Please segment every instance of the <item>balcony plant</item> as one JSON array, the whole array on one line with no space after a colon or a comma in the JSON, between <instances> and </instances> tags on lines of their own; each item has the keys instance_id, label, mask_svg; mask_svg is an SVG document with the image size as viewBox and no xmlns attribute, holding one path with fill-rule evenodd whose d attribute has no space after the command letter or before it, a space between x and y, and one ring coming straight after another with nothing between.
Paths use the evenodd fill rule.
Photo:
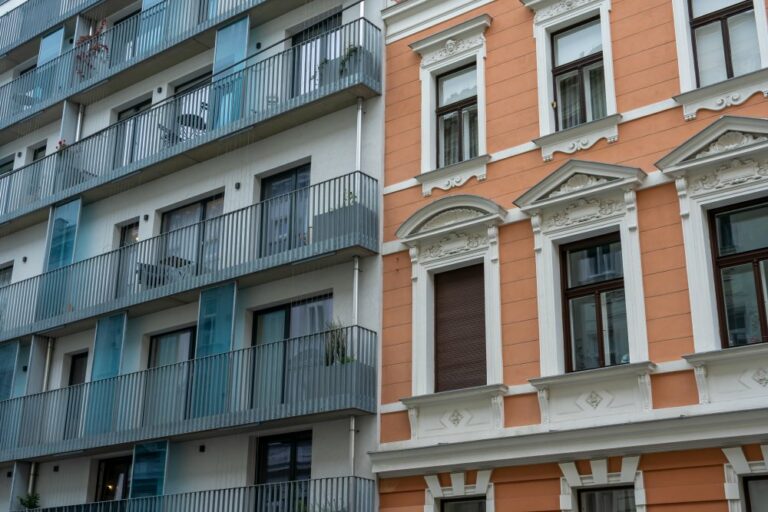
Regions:
<instances>
[{"instance_id":1,"label":"balcony plant","mask_svg":"<svg viewBox=\"0 0 768 512\"><path fill-rule=\"evenodd\" d=\"M19 503L25 510L29 510L36 509L40 507L40 495L36 493L32 493L24 496L18 497Z\"/></svg>"},{"instance_id":2,"label":"balcony plant","mask_svg":"<svg viewBox=\"0 0 768 512\"><path fill-rule=\"evenodd\" d=\"M337 364L346 364L354 361L354 358L348 355L348 347L347 330L343 323L338 319L327 324L328 332L326 333L325 348L325 365L330 366Z\"/></svg>"},{"instance_id":3,"label":"balcony plant","mask_svg":"<svg viewBox=\"0 0 768 512\"><path fill-rule=\"evenodd\" d=\"M109 47L103 42L102 37L106 29L106 20L102 19L92 34L84 35L79 37L75 45L76 51L75 55L76 67L76 71L81 80L89 77L92 72L96 68L95 61L102 55L106 55L109 51Z\"/></svg>"}]
</instances>

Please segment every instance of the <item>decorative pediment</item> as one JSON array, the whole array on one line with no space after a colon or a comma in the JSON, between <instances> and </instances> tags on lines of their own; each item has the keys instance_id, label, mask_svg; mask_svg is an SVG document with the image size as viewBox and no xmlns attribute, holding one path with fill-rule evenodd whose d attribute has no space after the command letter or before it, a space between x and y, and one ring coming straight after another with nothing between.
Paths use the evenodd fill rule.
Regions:
<instances>
[{"instance_id":1,"label":"decorative pediment","mask_svg":"<svg viewBox=\"0 0 768 512\"><path fill-rule=\"evenodd\" d=\"M693 169L717 168L734 161L768 160L768 120L759 118L724 116L714 122L657 162L657 167L665 173L675 176L682 175Z\"/></svg>"},{"instance_id":2,"label":"decorative pediment","mask_svg":"<svg viewBox=\"0 0 768 512\"><path fill-rule=\"evenodd\" d=\"M421 67L428 68L437 63L459 58L483 46L485 40L484 33L491 23L492 18L484 14L425 38L410 45L411 49L418 53L422 56Z\"/></svg>"},{"instance_id":3,"label":"decorative pediment","mask_svg":"<svg viewBox=\"0 0 768 512\"><path fill-rule=\"evenodd\" d=\"M443 238L454 232L483 225L495 225L501 223L506 216L506 210L492 201L482 197L471 195L455 195L442 198L429 204L418 211L405 221L397 231L396 236L405 243L434 238Z\"/></svg>"},{"instance_id":4,"label":"decorative pediment","mask_svg":"<svg viewBox=\"0 0 768 512\"><path fill-rule=\"evenodd\" d=\"M567 203L574 205L598 205L599 210L603 202L593 196L619 191L631 190L640 185L646 175L641 169L594 162L575 160L570 160L540 182L514 202L523 210L529 212Z\"/></svg>"},{"instance_id":5,"label":"decorative pediment","mask_svg":"<svg viewBox=\"0 0 768 512\"><path fill-rule=\"evenodd\" d=\"M567 14L580 8L592 4L599 3L599 0L522 0L523 4L535 12L534 23L540 23L555 17Z\"/></svg>"}]
</instances>

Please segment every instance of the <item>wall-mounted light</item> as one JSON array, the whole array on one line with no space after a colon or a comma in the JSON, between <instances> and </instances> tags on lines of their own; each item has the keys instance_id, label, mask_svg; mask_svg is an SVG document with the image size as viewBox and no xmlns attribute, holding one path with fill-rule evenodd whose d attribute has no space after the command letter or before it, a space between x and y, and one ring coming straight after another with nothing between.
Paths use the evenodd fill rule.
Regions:
<instances>
[{"instance_id":1,"label":"wall-mounted light","mask_svg":"<svg viewBox=\"0 0 768 512\"><path fill-rule=\"evenodd\" d=\"M262 48L262 44L261 42L257 42L256 45L256 49L259 50Z\"/></svg>"},{"instance_id":2,"label":"wall-mounted light","mask_svg":"<svg viewBox=\"0 0 768 512\"><path fill-rule=\"evenodd\" d=\"M54 465L53 468L53 472L57 473L58 471L59 473L59 467L58 465Z\"/></svg>"},{"instance_id":3,"label":"wall-mounted light","mask_svg":"<svg viewBox=\"0 0 768 512\"><path fill-rule=\"evenodd\" d=\"M7 478L12 478L13 476L13 471L8 471L6 474Z\"/></svg>"},{"instance_id":4,"label":"wall-mounted light","mask_svg":"<svg viewBox=\"0 0 768 512\"><path fill-rule=\"evenodd\" d=\"M199 445L199 451L200 453L204 453L206 450L206 446L204 444L200 444L202 445Z\"/></svg>"},{"instance_id":5,"label":"wall-mounted light","mask_svg":"<svg viewBox=\"0 0 768 512\"><path fill-rule=\"evenodd\" d=\"M164 91L163 90L162 86L161 86L157 88L157 93L160 94Z\"/></svg>"},{"instance_id":6,"label":"wall-mounted light","mask_svg":"<svg viewBox=\"0 0 768 512\"><path fill-rule=\"evenodd\" d=\"M236 190L240 190L241 186L241 183L240 182L236 182L235 184L235 188Z\"/></svg>"},{"instance_id":7,"label":"wall-mounted light","mask_svg":"<svg viewBox=\"0 0 768 512\"><path fill-rule=\"evenodd\" d=\"M149 219L149 216L150 215L146 214L143 217L143 219L146 223Z\"/></svg>"},{"instance_id":8,"label":"wall-mounted light","mask_svg":"<svg viewBox=\"0 0 768 512\"><path fill-rule=\"evenodd\" d=\"M22 152L18 152L17 155L17 157L21 158L22 156Z\"/></svg>"},{"instance_id":9,"label":"wall-mounted light","mask_svg":"<svg viewBox=\"0 0 768 512\"><path fill-rule=\"evenodd\" d=\"M28 259L25 255L22 259L22 262L25 263L26 263Z\"/></svg>"}]
</instances>

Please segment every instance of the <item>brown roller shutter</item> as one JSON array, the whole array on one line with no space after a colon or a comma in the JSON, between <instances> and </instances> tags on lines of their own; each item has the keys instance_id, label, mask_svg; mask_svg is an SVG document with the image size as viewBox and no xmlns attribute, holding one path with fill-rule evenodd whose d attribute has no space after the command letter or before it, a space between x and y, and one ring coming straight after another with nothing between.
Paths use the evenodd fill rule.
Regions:
<instances>
[{"instance_id":1,"label":"brown roller shutter","mask_svg":"<svg viewBox=\"0 0 768 512\"><path fill-rule=\"evenodd\" d=\"M485 315L484 292L484 270L482 264L467 267L435 275L435 392L467 388L486 384Z\"/></svg>"}]
</instances>

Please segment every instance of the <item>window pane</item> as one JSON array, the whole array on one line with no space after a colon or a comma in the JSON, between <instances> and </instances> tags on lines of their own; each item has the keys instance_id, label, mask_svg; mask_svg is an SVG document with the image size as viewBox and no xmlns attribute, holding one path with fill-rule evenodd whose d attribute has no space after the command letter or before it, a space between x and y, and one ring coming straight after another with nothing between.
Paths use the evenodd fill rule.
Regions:
<instances>
[{"instance_id":1,"label":"window pane","mask_svg":"<svg viewBox=\"0 0 768 512\"><path fill-rule=\"evenodd\" d=\"M580 506L579 508L580 512L635 512L636 509L635 504L634 489L628 488L617 488L615 489L604 489L584 490L580 491L579 496Z\"/></svg>"},{"instance_id":2,"label":"window pane","mask_svg":"<svg viewBox=\"0 0 768 512\"><path fill-rule=\"evenodd\" d=\"M186 329L179 331L173 332L157 336L152 338L151 343L149 367L153 368L173 364L180 362L189 360L192 356L194 342L193 337L195 332L191 329Z\"/></svg>"},{"instance_id":3,"label":"window pane","mask_svg":"<svg viewBox=\"0 0 768 512\"><path fill-rule=\"evenodd\" d=\"M96 335L94 343L94 357L91 380L94 381L114 377L119 374L120 360L122 348L125 318L125 313L115 315L99 319L97 323Z\"/></svg>"},{"instance_id":4,"label":"window pane","mask_svg":"<svg viewBox=\"0 0 768 512\"><path fill-rule=\"evenodd\" d=\"M296 464L294 480L309 480L311 477L311 458L312 444L311 439L305 439L303 440L299 440L296 445Z\"/></svg>"},{"instance_id":5,"label":"window pane","mask_svg":"<svg viewBox=\"0 0 768 512\"><path fill-rule=\"evenodd\" d=\"M290 311L290 327L289 338L295 338L305 336L315 333L322 332L330 329L333 322L333 311L332 313L333 302L331 296L325 296L293 304Z\"/></svg>"},{"instance_id":6,"label":"window pane","mask_svg":"<svg viewBox=\"0 0 768 512\"><path fill-rule=\"evenodd\" d=\"M730 40L730 45L734 76L742 75L759 69L761 64L757 36L757 29L755 20L754 11L751 10L728 18L728 29Z\"/></svg>"},{"instance_id":7,"label":"window pane","mask_svg":"<svg viewBox=\"0 0 768 512\"><path fill-rule=\"evenodd\" d=\"M692 0L693 12L693 17L697 17L720 10L726 7L739 3L744 0Z\"/></svg>"},{"instance_id":8,"label":"window pane","mask_svg":"<svg viewBox=\"0 0 768 512\"><path fill-rule=\"evenodd\" d=\"M159 496L163 494L167 444L166 440L157 442L136 445L134 451L134 460L133 475L131 489L131 498Z\"/></svg>"},{"instance_id":9,"label":"window pane","mask_svg":"<svg viewBox=\"0 0 768 512\"><path fill-rule=\"evenodd\" d=\"M764 260L759 263L760 271L760 281L762 290L763 306L763 310L768 318L768 260ZM768 336L768 333L763 333L767 336Z\"/></svg>"},{"instance_id":10,"label":"window pane","mask_svg":"<svg viewBox=\"0 0 768 512\"><path fill-rule=\"evenodd\" d=\"M606 366L629 363L629 354L627 321L624 289L601 293L601 300L602 318L604 333L604 350L606 361Z\"/></svg>"},{"instance_id":11,"label":"window pane","mask_svg":"<svg viewBox=\"0 0 768 512\"><path fill-rule=\"evenodd\" d=\"M438 83L438 106L441 107L455 103L473 97L477 95L477 83L476 68L473 66L439 78Z\"/></svg>"},{"instance_id":12,"label":"window pane","mask_svg":"<svg viewBox=\"0 0 768 512\"><path fill-rule=\"evenodd\" d=\"M760 325L753 267L751 263L740 265L723 269L722 274L723 297L726 315L726 324L728 332L729 346L737 346L760 342L761 338Z\"/></svg>"},{"instance_id":13,"label":"window pane","mask_svg":"<svg viewBox=\"0 0 768 512\"><path fill-rule=\"evenodd\" d=\"M463 154L465 160L478 156L478 112L477 105L465 109L462 111L463 133Z\"/></svg>"},{"instance_id":14,"label":"window pane","mask_svg":"<svg viewBox=\"0 0 768 512\"><path fill-rule=\"evenodd\" d=\"M196 357L200 358L223 353L229 350L231 344L233 320L233 312L235 296L235 283L230 283L225 285L204 290L200 293L200 302L196 350Z\"/></svg>"},{"instance_id":15,"label":"window pane","mask_svg":"<svg viewBox=\"0 0 768 512\"><path fill-rule=\"evenodd\" d=\"M622 260L622 251L620 241L613 241L579 249L567 251L568 269L568 287L571 288L587 284L616 279L623 277Z\"/></svg>"},{"instance_id":16,"label":"window pane","mask_svg":"<svg viewBox=\"0 0 768 512\"><path fill-rule=\"evenodd\" d=\"M17 353L17 343L7 343L0 345L0 400L5 400L11 397L12 384Z\"/></svg>"},{"instance_id":17,"label":"window pane","mask_svg":"<svg viewBox=\"0 0 768 512\"><path fill-rule=\"evenodd\" d=\"M439 166L443 167L460 162L460 149L459 145L460 127L459 128L460 118L458 112L453 112L439 117L438 135L439 133Z\"/></svg>"},{"instance_id":18,"label":"window pane","mask_svg":"<svg viewBox=\"0 0 768 512\"><path fill-rule=\"evenodd\" d=\"M719 82L727 79L727 74L725 62L725 56L720 22L715 22L699 28L695 29L695 37L698 69L700 86L704 86Z\"/></svg>"},{"instance_id":19,"label":"window pane","mask_svg":"<svg viewBox=\"0 0 768 512\"><path fill-rule=\"evenodd\" d=\"M72 263L74 255L75 244L75 240L80 212L80 201L79 199L57 207L54 211L50 230L49 251L47 270L51 271Z\"/></svg>"},{"instance_id":20,"label":"window pane","mask_svg":"<svg viewBox=\"0 0 768 512\"><path fill-rule=\"evenodd\" d=\"M569 303L573 370L576 371L600 367L598 344L596 313L596 306L594 296L588 296L571 299Z\"/></svg>"},{"instance_id":21,"label":"window pane","mask_svg":"<svg viewBox=\"0 0 768 512\"><path fill-rule=\"evenodd\" d=\"M747 512L768 512L768 478L763 478L759 479L748 480L746 484L747 490L749 496L750 510Z\"/></svg>"},{"instance_id":22,"label":"window pane","mask_svg":"<svg viewBox=\"0 0 768 512\"><path fill-rule=\"evenodd\" d=\"M474 499L472 500L467 500L447 501L442 504L442 512L485 512L486 508L486 503L484 499Z\"/></svg>"},{"instance_id":23,"label":"window pane","mask_svg":"<svg viewBox=\"0 0 768 512\"><path fill-rule=\"evenodd\" d=\"M574 28L554 36L553 41L555 52L555 67L572 62L596 53L602 51L601 23L599 19L591 22Z\"/></svg>"},{"instance_id":24,"label":"window pane","mask_svg":"<svg viewBox=\"0 0 768 512\"><path fill-rule=\"evenodd\" d=\"M719 256L725 256L760 249L768 248L768 229L764 229L768 222L768 205L756 205L716 215L716 227L718 242Z\"/></svg>"},{"instance_id":25,"label":"window pane","mask_svg":"<svg viewBox=\"0 0 768 512\"><path fill-rule=\"evenodd\" d=\"M581 110L579 84L578 71L573 71L556 77L556 98L558 117L558 125L561 130L573 127L581 123Z\"/></svg>"},{"instance_id":26,"label":"window pane","mask_svg":"<svg viewBox=\"0 0 768 512\"><path fill-rule=\"evenodd\" d=\"M600 62L584 68L584 83L587 112L587 117L586 121L591 121L601 119L607 115L603 62Z\"/></svg>"}]
</instances>

